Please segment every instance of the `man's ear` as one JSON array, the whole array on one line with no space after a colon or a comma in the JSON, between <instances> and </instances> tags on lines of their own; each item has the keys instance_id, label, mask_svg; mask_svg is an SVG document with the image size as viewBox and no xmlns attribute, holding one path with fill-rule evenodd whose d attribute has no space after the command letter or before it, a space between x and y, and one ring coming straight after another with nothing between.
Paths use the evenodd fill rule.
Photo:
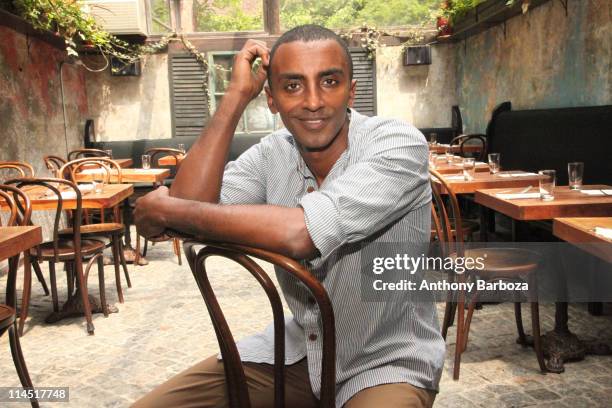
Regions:
<instances>
[{"instance_id":1,"label":"man's ear","mask_svg":"<svg viewBox=\"0 0 612 408\"><path fill-rule=\"evenodd\" d=\"M272 91L271 91L269 86L267 84L265 87L264 85L265 94L266 92L267 101L270 111L274 114L278 113L278 111L275 105L274 100L272 95Z\"/></svg>"},{"instance_id":2,"label":"man's ear","mask_svg":"<svg viewBox=\"0 0 612 408\"><path fill-rule=\"evenodd\" d=\"M355 79L354 78L351 82L350 86L349 95L348 105L349 107L353 107L354 100L356 91L357 80Z\"/></svg>"}]
</instances>

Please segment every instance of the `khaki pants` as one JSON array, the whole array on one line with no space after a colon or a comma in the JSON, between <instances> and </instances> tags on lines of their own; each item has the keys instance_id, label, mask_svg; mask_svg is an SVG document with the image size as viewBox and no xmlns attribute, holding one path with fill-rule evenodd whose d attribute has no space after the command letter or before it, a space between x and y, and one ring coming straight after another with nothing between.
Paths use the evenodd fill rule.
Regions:
<instances>
[{"instance_id":1,"label":"khaki pants","mask_svg":"<svg viewBox=\"0 0 612 408\"><path fill-rule=\"evenodd\" d=\"M228 406L223 363L214 356L211 357L180 373L155 389L135 403L131 408L196 408L212 407L219 408ZM387 384L365 389L355 395L345 404L345 408L362 408L375 407L398 408L430 408L433 404L435 392L416 387L406 383ZM318 408L318 401L312 393L310 386L306 359L285 368L285 406L293 408ZM265 408L273 406L273 387L274 381L273 364L243 363L252 408Z\"/></svg>"}]
</instances>

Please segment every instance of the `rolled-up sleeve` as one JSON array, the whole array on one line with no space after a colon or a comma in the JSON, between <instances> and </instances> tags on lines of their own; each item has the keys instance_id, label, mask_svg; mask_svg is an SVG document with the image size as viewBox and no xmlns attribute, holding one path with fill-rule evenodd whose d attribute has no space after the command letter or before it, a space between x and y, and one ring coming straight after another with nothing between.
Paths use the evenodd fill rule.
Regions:
<instances>
[{"instance_id":1,"label":"rolled-up sleeve","mask_svg":"<svg viewBox=\"0 0 612 408\"><path fill-rule=\"evenodd\" d=\"M351 154L357 154L356 160L352 159L344 172L336 178L325 182L319 190L306 195L299 202L304 211L306 227L315 246L320 253L323 260L339 247L345 244L363 240L397 220L412 210L427 204L431 201L427 160L428 148L423 135L415 128L402 122L390 120L383 122L371 131L370 140L362 150Z\"/></svg>"},{"instance_id":2,"label":"rolled-up sleeve","mask_svg":"<svg viewBox=\"0 0 612 408\"><path fill-rule=\"evenodd\" d=\"M266 175L263 167L266 165L266 161L263 147L260 142L247 150L239 156L237 160L230 162L225 167L220 195L220 204L266 204Z\"/></svg>"}]
</instances>

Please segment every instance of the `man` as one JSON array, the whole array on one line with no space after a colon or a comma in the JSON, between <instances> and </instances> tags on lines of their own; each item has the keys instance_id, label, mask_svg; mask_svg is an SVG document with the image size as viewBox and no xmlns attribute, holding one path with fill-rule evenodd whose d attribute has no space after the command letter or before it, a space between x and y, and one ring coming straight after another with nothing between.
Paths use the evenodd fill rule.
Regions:
<instances>
[{"instance_id":1,"label":"man","mask_svg":"<svg viewBox=\"0 0 612 408\"><path fill-rule=\"evenodd\" d=\"M313 275L322 281L333 303L336 325L337 349L337 407L419 407L432 405L443 365L444 347L433 303L415 303L406 292L388 294L390 302L367 302L360 298L360 257L367 243L397 242L428 246L430 230L430 195L427 165L428 148L422 133L401 121L366 117L351 109L356 88L350 56L344 42L334 33L319 26L309 25L295 28L281 36L270 52L262 42L249 40L235 58L230 86L212 120L189 152L170 191L161 187L138 201L135 216L141 235L158 236L168 227L212 239L263 248L303 261ZM286 324L286 406L316 408L320 387L322 337L317 308L304 287L277 268L277 277L293 316ZM213 356L166 382L137 403L136 407L227 406L222 362ZM268 85L265 89L270 110L280 115L286 128L273 133L224 168L233 133L247 104L260 93L267 76ZM272 329L237 344L245 367L253 407L273 406L273 340ZM255 74L250 65L259 57L263 64Z\"/></svg>"}]
</instances>

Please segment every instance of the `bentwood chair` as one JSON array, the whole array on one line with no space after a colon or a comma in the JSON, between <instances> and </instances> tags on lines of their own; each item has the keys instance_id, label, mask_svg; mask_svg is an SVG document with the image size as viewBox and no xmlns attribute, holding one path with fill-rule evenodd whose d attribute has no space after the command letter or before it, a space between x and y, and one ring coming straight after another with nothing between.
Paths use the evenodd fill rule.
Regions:
<instances>
[{"instance_id":1,"label":"bentwood chair","mask_svg":"<svg viewBox=\"0 0 612 408\"><path fill-rule=\"evenodd\" d=\"M125 230L125 226L121 221L121 212L118 205L112 209L113 222L105 222L104 210L101 211L100 223L81 225L80 231L82 236L91 239L100 240L110 247L112 251L116 285L119 302L124 303L121 281L120 268L122 268L129 288L131 288L131 283L126 262L124 255L124 250L122 241ZM102 179L105 184L112 182L122 183L122 169L116 162L111 159L100 157L94 158L84 158L71 161L65 164L58 172L76 183L78 173L85 169L93 179ZM59 231L59 236L64 237L73 234L73 228L65 228Z\"/></svg>"},{"instance_id":2,"label":"bentwood chair","mask_svg":"<svg viewBox=\"0 0 612 408\"><path fill-rule=\"evenodd\" d=\"M87 324L87 330L89 334L94 334L94 328L87 286L87 277L92 266L97 260L101 307L104 315L108 316L104 284L104 273L102 255L104 248L104 243L94 239L82 239L80 231L82 212L82 195L77 185L71 181L58 178L21 178L8 181L6 185L14 185L20 189L28 188L28 194L37 194L47 197L57 203L54 216L52 239L37 246L30 251L30 257L39 262L48 261L54 316L59 315L59 304L55 268L55 263L62 262L66 264L66 268L68 287L68 303L81 301ZM68 237L59 237L59 227L65 200L76 200L73 221L73 234ZM84 273L83 266L83 260L89 261ZM76 291L73 295L73 283L76 279ZM54 317L46 321L55 321Z\"/></svg>"},{"instance_id":3,"label":"bentwood chair","mask_svg":"<svg viewBox=\"0 0 612 408\"><path fill-rule=\"evenodd\" d=\"M170 155L175 158L176 166L172 166L176 169L172 172L171 177L173 177L180 166L179 156L185 155L181 150L172 148L150 148L145 151L146 154L151 156L151 165L156 168L160 167L158 161L160 157ZM177 257L179 266L182 264L180 244L180 240L176 238L170 238L173 243L173 248L174 252ZM137 264L141 253L140 248L140 236L137 235L136 259L134 264ZM147 253L148 244L148 240L144 238L144 247L142 251L142 256L145 257ZM154 185L154 189L158 186Z\"/></svg>"},{"instance_id":4,"label":"bentwood chair","mask_svg":"<svg viewBox=\"0 0 612 408\"><path fill-rule=\"evenodd\" d=\"M54 177L58 177L60 168L66 163L66 160L61 157L53 155L47 155L42 158L46 167L49 171Z\"/></svg>"},{"instance_id":5,"label":"bentwood chair","mask_svg":"<svg viewBox=\"0 0 612 408\"><path fill-rule=\"evenodd\" d=\"M6 290L6 304L0 304L0 337L8 330L9 336L9 343L14 364L19 378L23 388L34 388L28 372L24 356L21 347L16 322L16 279L19 263L20 254L9 258L9 269ZM10 213L6 226L24 226L30 224L31 206L28 196L15 187L3 185L0 185L0 196L6 203L9 207ZM30 400L32 407L39 407L38 401L34 397ZM27 257L24 261L24 268L28 268L28 262Z\"/></svg>"},{"instance_id":6,"label":"bentwood chair","mask_svg":"<svg viewBox=\"0 0 612 408\"><path fill-rule=\"evenodd\" d=\"M311 273L295 260L264 250L232 244L191 241L188 237L184 244L185 254L211 317L223 359L230 408L239 408L250 407L250 401L244 372L234 339L209 281L205 263L209 257L218 256L229 259L241 265L254 277L264 290L272 306L274 325L274 408L285 408L284 391L285 334L283 309L279 294L273 282L253 258L271 263L281 268L301 282L308 288L318 305L321 313L321 324L323 331L322 365L321 382L320 407L330 408L335 406L335 329L334 316L331 302L322 284Z\"/></svg>"},{"instance_id":7,"label":"bentwood chair","mask_svg":"<svg viewBox=\"0 0 612 408\"><path fill-rule=\"evenodd\" d=\"M80 149L76 149L68 153L68 162L79 158L94 157L108 157L107 151L99 149L81 148Z\"/></svg>"},{"instance_id":8,"label":"bentwood chair","mask_svg":"<svg viewBox=\"0 0 612 408\"><path fill-rule=\"evenodd\" d=\"M460 156L465 157L474 157L476 160L481 161L485 160L487 153L487 142L486 135L482 134L463 134L453 138L449 144L451 147L459 145L459 152ZM467 146L476 146L477 148L476 152L472 153L467 151Z\"/></svg>"},{"instance_id":9,"label":"bentwood chair","mask_svg":"<svg viewBox=\"0 0 612 408\"><path fill-rule=\"evenodd\" d=\"M0 168L10 168L14 169L19 172L22 177L34 177L34 171L33 167L29 164L25 162L17 161L4 161L0 163Z\"/></svg>"},{"instance_id":10,"label":"bentwood chair","mask_svg":"<svg viewBox=\"0 0 612 408\"><path fill-rule=\"evenodd\" d=\"M527 282L529 286L529 298L531 306L532 334L537 361L542 372L546 371L540 336L539 311L538 301L532 301L537 298L536 273L541 260L537 253L525 249L492 247L488 248L466 248L463 238L462 218L457 197L441 175L434 170L430 170L433 196L432 205L433 224L439 237L440 253L443 258L479 258L486 259L483 270L472 270L462 274L456 274L453 270L448 271L448 281L474 281L478 279L488 282L506 281L513 282ZM446 339L448 329L457 314L456 341L453 374L455 381L459 378L461 355L466 350L472 317L479 298L479 292L472 293L467 306L467 316L465 315L466 294L463 290L448 296L443 320L442 335ZM515 319L519 337L517 341L525 347L528 342L523 328L520 302L515 301ZM447 193L447 201L443 200L440 189L445 189Z\"/></svg>"}]
</instances>

